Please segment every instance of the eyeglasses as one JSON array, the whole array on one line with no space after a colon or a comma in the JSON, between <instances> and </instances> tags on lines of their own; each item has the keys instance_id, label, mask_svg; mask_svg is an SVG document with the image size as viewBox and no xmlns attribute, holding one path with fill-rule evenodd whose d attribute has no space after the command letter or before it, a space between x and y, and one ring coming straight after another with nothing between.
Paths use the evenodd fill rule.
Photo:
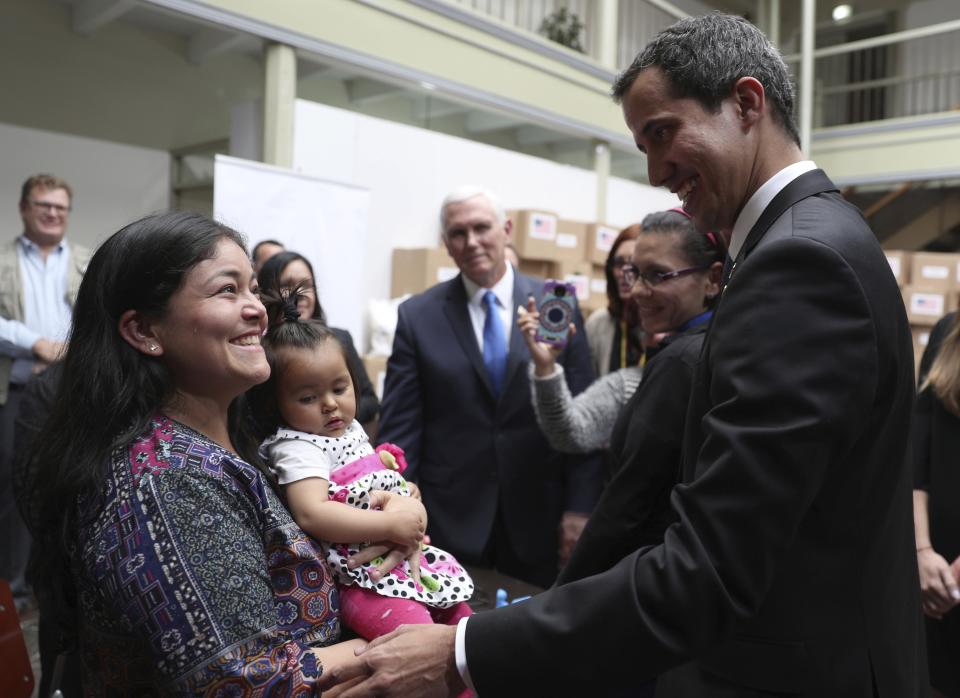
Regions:
<instances>
[{"instance_id":1,"label":"eyeglasses","mask_svg":"<svg viewBox=\"0 0 960 698\"><path fill-rule=\"evenodd\" d=\"M608 265L610 269L615 271L620 270L625 266L631 264L631 257L625 256L614 256L610 261Z\"/></svg>"},{"instance_id":2,"label":"eyeglasses","mask_svg":"<svg viewBox=\"0 0 960 698\"><path fill-rule=\"evenodd\" d=\"M635 265L631 264L626 264L621 267L621 271L625 282L631 286L635 285L638 281L642 281L646 286L652 288L672 279L693 273L707 270L709 267L700 266L665 272L648 271L641 273Z\"/></svg>"},{"instance_id":3,"label":"eyeglasses","mask_svg":"<svg viewBox=\"0 0 960 698\"><path fill-rule=\"evenodd\" d=\"M70 211L70 207L55 203L36 200L30 200L30 204L35 208L48 210L58 214L63 215Z\"/></svg>"}]
</instances>

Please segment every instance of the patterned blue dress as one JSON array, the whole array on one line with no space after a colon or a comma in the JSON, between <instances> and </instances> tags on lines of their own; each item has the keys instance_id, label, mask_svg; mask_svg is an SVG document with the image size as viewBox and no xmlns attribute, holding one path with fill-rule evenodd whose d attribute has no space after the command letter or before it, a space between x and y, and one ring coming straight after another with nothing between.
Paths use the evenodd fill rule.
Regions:
<instances>
[{"instance_id":1,"label":"patterned blue dress","mask_svg":"<svg viewBox=\"0 0 960 698\"><path fill-rule=\"evenodd\" d=\"M92 695L149 695L298 696L317 695L315 684L322 670L309 647L331 644L339 639L339 600L318 545L298 527L260 472L253 466L180 423L158 415L147 432L128 447L115 451L101 497L79 501L81 532L72 555L81 622L80 638L86 690Z\"/></svg>"}]
</instances>

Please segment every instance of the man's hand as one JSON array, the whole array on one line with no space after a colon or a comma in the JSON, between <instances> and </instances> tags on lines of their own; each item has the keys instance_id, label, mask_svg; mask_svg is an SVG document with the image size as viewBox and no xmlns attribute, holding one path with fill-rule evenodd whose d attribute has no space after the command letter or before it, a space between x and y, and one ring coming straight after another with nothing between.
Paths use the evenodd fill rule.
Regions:
<instances>
[{"instance_id":1,"label":"man's hand","mask_svg":"<svg viewBox=\"0 0 960 698\"><path fill-rule=\"evenodd\" d=\"M563 513L559 528L559 544L558 551L559 563L561 567L567 563L578 540L590 516L578 512L568 511Z\"/></svg>"},{"instance_id":2,"label":"man's hand","mask_svg":"<svg viewBox=\"0 0 960 698\"><path fill-rule=\"evenodd\" d=\"M61 358L66 349L66 342L49 340L45 338L39 338L33 345L31 349L36 359L44 363L49 364L54 362Z\"/></svg>"},{"instance_id":3,"label":"man's hand","mask_svg":"<svg viewBox=\"0 0 960 698\"><path fill-rule=\"evenodd\" d=\"M359 698L367 696L394 696L404 698L443 698L460 694L466 687L457 670L455 660L455 647L456 627L444 625L404 625L391 633L375 640L362 649L357 650L356 662L339 665L324 673L319 682L320 689L326 689L358 677L367 677L342 694L342 698Z\"/></svg>"}]
</instances>

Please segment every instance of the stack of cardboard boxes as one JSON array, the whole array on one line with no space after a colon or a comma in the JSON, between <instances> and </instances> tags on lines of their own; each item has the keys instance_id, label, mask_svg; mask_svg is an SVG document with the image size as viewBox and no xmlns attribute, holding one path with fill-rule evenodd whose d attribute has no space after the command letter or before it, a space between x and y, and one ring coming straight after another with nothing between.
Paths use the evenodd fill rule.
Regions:
<instances>
[{"instance_id":1,"label":"stack of cardboard boxes","mask_svg":"<svg viewBox=\"0 0 960 698\"><path fill-rule=\"evenodd\" d=\"M577 297L584 317L607 304L605 265L608 254L619 232L618 228L606 224L581 222L561 219L553 212L538 210L515 210L507 213L513 224L512 242L520 258L520 272L541 279L557 279L572 283L577 291ZM460 272L442 244L438 247L405 249L396 247L393 251L391 281L391 298L397 298L407 294L417 294L439 283L455 277ZM370 355L363 358L367 371L379 395L382 391L387 357Z\"/></svg>"},{"instance_id":2,"label":"stack of cardboard boxes","mask_svg":"<svg viewBox=\"0 0 960 698\"><path fill-rule=\"evenodd\" d=\"M578 300L585 316L595 309L606 306L606 279L604 267L608 253L620 229L605 224L581 222L562 219L555 213L539 210L516 210L507 213L513 224L513 244L520 258L520 272L542 279L552 278L569 282L576 287ZM459 272L442 245L436 248L397 249L393 251L391 294L394 298L410 293L419 293L440 282L454 277Z\"/></svg>"},{"instance_id":3,"label":"stack of cardboard boxes","mask_svg":"<svg viewBox=\"0 0 960 698\"><path fill-rule=\"evenodd\" d=\"M902 291L904 303L913 334L915 361L918 367L923 352L928 342L930 329L945 314L957 309L960 290L960 254L915 252L891 250L885 253Z\"/></svg>"}]
</instances>

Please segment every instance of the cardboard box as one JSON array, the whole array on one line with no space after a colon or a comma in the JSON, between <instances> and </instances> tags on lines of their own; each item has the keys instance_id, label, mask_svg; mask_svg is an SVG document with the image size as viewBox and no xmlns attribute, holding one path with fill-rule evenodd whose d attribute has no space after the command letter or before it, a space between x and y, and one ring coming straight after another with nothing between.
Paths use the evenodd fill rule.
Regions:
<instances>
[{"instance_id":1,"label":"cardboard box","mask_svg":"<svg viewBox=\"0 0 960 698\"><path fill-rule=\"evenodd\" d=\"M885 250L885 255L895 278L898 284L901 288L911 283L910 277L911 273L912 253L907 251L899 250Z\"/></svg>"},{"instance_id":2,"label":"cardboard box","mask_svg":"<svg viewBox=\"0 0 960 698\"><path fill-rule=\"evenodd\" d=\"M923 285L911 285L903 289L903 297L908 319L911 325L926 326L932 326L945 314L957 309L957 295L955 291L942 289L935 286Z\"/></svg>"},{"instance_id":3,"label":"cardboard box","mask_svg":"<svg viewBox=\"0 0 960 698\"><path fill-rule=\"evenodd\" d=\"M590 294L587 303L583 305L587 310L592 311L597 309L606 307L608 302L607 295L607 288L606 269L604 265L593 264L590 277ZM585 309L584 314L585 316L589 314Z\"/></svg>"},{"instance_id":4,"label":"cardboard box","mask_svg":"<svg viewBox=\"0 0 960 698\"><path fill-rule=\"evenodd\" d=\"M557 248L555 252L557 260L575 262L584 260L586 245L590 224L582 222L561 219L558 220L556 242Z\"/></svg>"},{"instance_id":5,"label":"cardboard box","mask_svg":"<svg viewBox=\"0 0 960 698\"><path fill-rule=\"evenodd\" d=\"M455 277L459 270L444 248L394 248L392 259L391 284L391 297L395 298L407 294L417 294L438 283Z\"/></svg>"},{"instance_id":6,"label":"cardboard box","mask_svg":"<svg viewBox=\"0 0 960 698\"><path fill-rule=\"evenodd\" d=\"M947 290L957 288L958 264L960 260L960 255L945 253L927 253L917 252L912 255L910 278L910 284L917 286Z\"/></svg>"},{"instance_id":7,"label":"cardboard box","mask_svg":"<svg viewBox=\"0 0 960 698\"><path fill-rule=\"evenodd\" d=\"M558 258L557 236L559 219L555 213L536 210L516 210L507 212L508 217L513 221L513 243L521 259L553 261Z\"/></svg>"},{"instance_id":8,"label":"cardboard box","mask_svg":"<svg viewBox=\"0 0 960 698\"><path fill-rule=\"evenodd\" d=\"M519 269L520 273L542 280L550 278L554 278L554 267L555 263L550 261L521 259Z\"/></svg>"},{"instance_id":9,"label":"cardboard box","mask_svg":"<svg viewBox=\"0 0 960 698\"><path fill-rule=\"evenodd\" d=\"M619 229L607 224L596 223L588 226L586 241L586 250L585 257L586 261L601 265L605 264L608 255L620 231Z\"/></svg>"},{"instance_id":10,"label":"cardboard box","mask_svg":"<svg viewBox=\"0 0 960 698\"><path fill-rule=\"evenodd\" d=\"M365 355L362 360L368 376L374 388L378 398L382 400L385 377L388 357L376 355Z\"/></svg>"},{"instance_id":11,"label":"cardboard box","mask_svg":"<svg viewBox=\"0 0 960 698\"><path fill-rule=\"evenodd\" d=\"M591 295L591 281L592 265L584 261L570 262L563 261L554 263L552 278L568 282L575 286L578 302L581 307L589 307Z\"/></svg>"}]
</instances>

